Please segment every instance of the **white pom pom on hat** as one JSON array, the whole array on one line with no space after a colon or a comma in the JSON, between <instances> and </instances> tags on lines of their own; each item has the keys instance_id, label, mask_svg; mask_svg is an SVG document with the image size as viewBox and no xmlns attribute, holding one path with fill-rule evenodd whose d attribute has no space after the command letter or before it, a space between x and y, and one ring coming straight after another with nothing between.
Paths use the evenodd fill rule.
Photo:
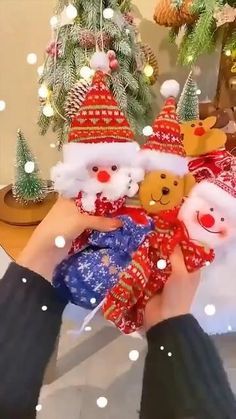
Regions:
<instances>
[{"instance_id":1,"label":"white pom pom on hat","mask_svg":"<svg viewBox=\"0 0 236 419\"><path fill-rule=\"evenodd\" d=\"M110 62L108 56L105 52L97 51L92 56L90 62L90 66L93 70L97 71L98 70L102 71L105 73L109 73L110 69Z\"/></svg>"},{"instance_id":2,"label":"white pom pom on hat","mask_svg":"<svg viewBox=\"0 0 236 419\"><path fill-rule=\"evenodd\" d=\"M174 97L175 99L179 95L180 89L180 85L177 81L173 79L174 80L167 80L161 85L160 90L161 95L165 98Z\"/></svg>"}]
</instances>

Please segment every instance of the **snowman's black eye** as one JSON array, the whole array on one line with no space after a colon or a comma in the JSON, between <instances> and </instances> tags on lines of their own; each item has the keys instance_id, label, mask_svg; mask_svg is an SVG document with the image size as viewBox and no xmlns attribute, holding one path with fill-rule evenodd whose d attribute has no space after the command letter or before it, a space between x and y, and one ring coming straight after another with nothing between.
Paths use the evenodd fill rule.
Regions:
<instances>
[{"instance_id":1,"label":"snowman's black eye","mask_svg":"<svg viewBox=\"0 0 236 419\"><path fill-rule=\"evenodd\" d=\"M214 210L214 208L210 208L210 211L213 212Z\"/></svg>"},{"instance_id":2,"label":"snowman's black eye","mask_svg":"<svg viewBox=\"0 0 236 419\"><path fill-rule=\"evenodd\" d=\"M174 181L174 186L178 186L178 182L176 181Z\"/></svg>"},{"instance_id":3,"label":"snowman's black eye","mask_svg":"<svg viewBox=\"0 0 236 419\"><path fill-rule=\"evenodd\" d=\"M191 127L195 127L196 125L195 124L191 124Z\"/></svg>"},{"instance_id":4,"label":"snowman's black eye","mask_svg":"<svg viewBox=\"0 0 236 419\"><path fill-rule=\"evenodd\" d=\"M226 220L223 218L221 218L221 221L224 222Z\"/></svg>"},{"instance_id":5,"label":"snowman's black eye","mask_svg":"<svg viewBox=\"0 0 236 419\"><path fill-rule=\"evenodd\" d=\"M112 171L116 171L117 170L117 166L115 165L114 165L111 167Z\"/></svg>"},{"instance_id":6,"label":"snowman's black eye","mask_svg":"<svg viewBox=\"0 0 236 419\"><path fill-rule=\"evenodd\" d=\"M98 170L98 167L95 166L91 169L95 172L99 171Z\"/></svg>"}]
</instances>

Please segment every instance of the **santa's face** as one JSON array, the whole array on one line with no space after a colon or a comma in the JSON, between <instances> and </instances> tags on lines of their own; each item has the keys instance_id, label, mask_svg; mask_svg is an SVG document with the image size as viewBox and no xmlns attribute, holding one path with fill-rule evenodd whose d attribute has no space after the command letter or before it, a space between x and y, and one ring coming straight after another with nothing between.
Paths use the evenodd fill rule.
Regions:
<instances>
[{"instance_id":1,"label":"santa's face","mask_svg":"<svg viewBox=\"0 0 236 419\"><path fill-rule=\"evenodd\" d=\"M232 222L226 216L221 208L197 196L192 196L187 199L180 210L179 217L184 223L188 231L190 238L193 242L196 241L208 246L213 249L219 246L231 238L234 233L235 235L235 227L232 226Z\"/></svg>"}]
</instances>

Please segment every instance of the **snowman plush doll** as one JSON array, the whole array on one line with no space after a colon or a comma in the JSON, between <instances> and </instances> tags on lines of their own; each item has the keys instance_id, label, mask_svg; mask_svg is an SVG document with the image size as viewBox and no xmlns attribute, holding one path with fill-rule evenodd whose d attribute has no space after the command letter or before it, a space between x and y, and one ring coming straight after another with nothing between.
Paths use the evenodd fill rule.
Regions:
<instances>
[{"instance_id":1,"label":"snowman plush doll","mask_svg":"<svg viewBox=\"0 0 236 419\"><path fill-rule=\"evenodd\" d=\"M54 183L54 187L62 196L74 198L79 211L95 215L110 216L115 216L124 205L126 197L132 197L138 192L138 183L143 179L144 171L136 163L136 156L139 150L139 146L134 140L134 135L124 113L119 109L118 105L106 83L106 74L99 69L95 74L92 84L78 113L72 121L67 144L63 148L63 162L59 162L51 171L51 178ZM86 247L90 231L87 231L74 242L70 253L73 254Z\"/></svg>"}]
</instances>

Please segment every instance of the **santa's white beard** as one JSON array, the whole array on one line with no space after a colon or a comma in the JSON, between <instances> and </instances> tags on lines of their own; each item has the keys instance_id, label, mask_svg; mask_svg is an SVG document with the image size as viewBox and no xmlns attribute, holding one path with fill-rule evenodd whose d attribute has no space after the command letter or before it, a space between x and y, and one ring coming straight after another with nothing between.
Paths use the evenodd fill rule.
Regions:
<instances>
[{"instance_id":1,"label":"santa's white beard","mask_svg":"<svg viewBox=\"0 0 236 419\"><path fill-rule=\"evenodd\" d=\"M236 239L235 239L216 250L216 257L212 265L203 269L201 275L201 281L193 305L192 311L206 332L211 334L220 333L226 333L232 330L236 332L236 281L235 277L236 267ZM206 314L205 309L209 305L215 306L215 314L211 316Z\"/></svg>"}]
</instances>

